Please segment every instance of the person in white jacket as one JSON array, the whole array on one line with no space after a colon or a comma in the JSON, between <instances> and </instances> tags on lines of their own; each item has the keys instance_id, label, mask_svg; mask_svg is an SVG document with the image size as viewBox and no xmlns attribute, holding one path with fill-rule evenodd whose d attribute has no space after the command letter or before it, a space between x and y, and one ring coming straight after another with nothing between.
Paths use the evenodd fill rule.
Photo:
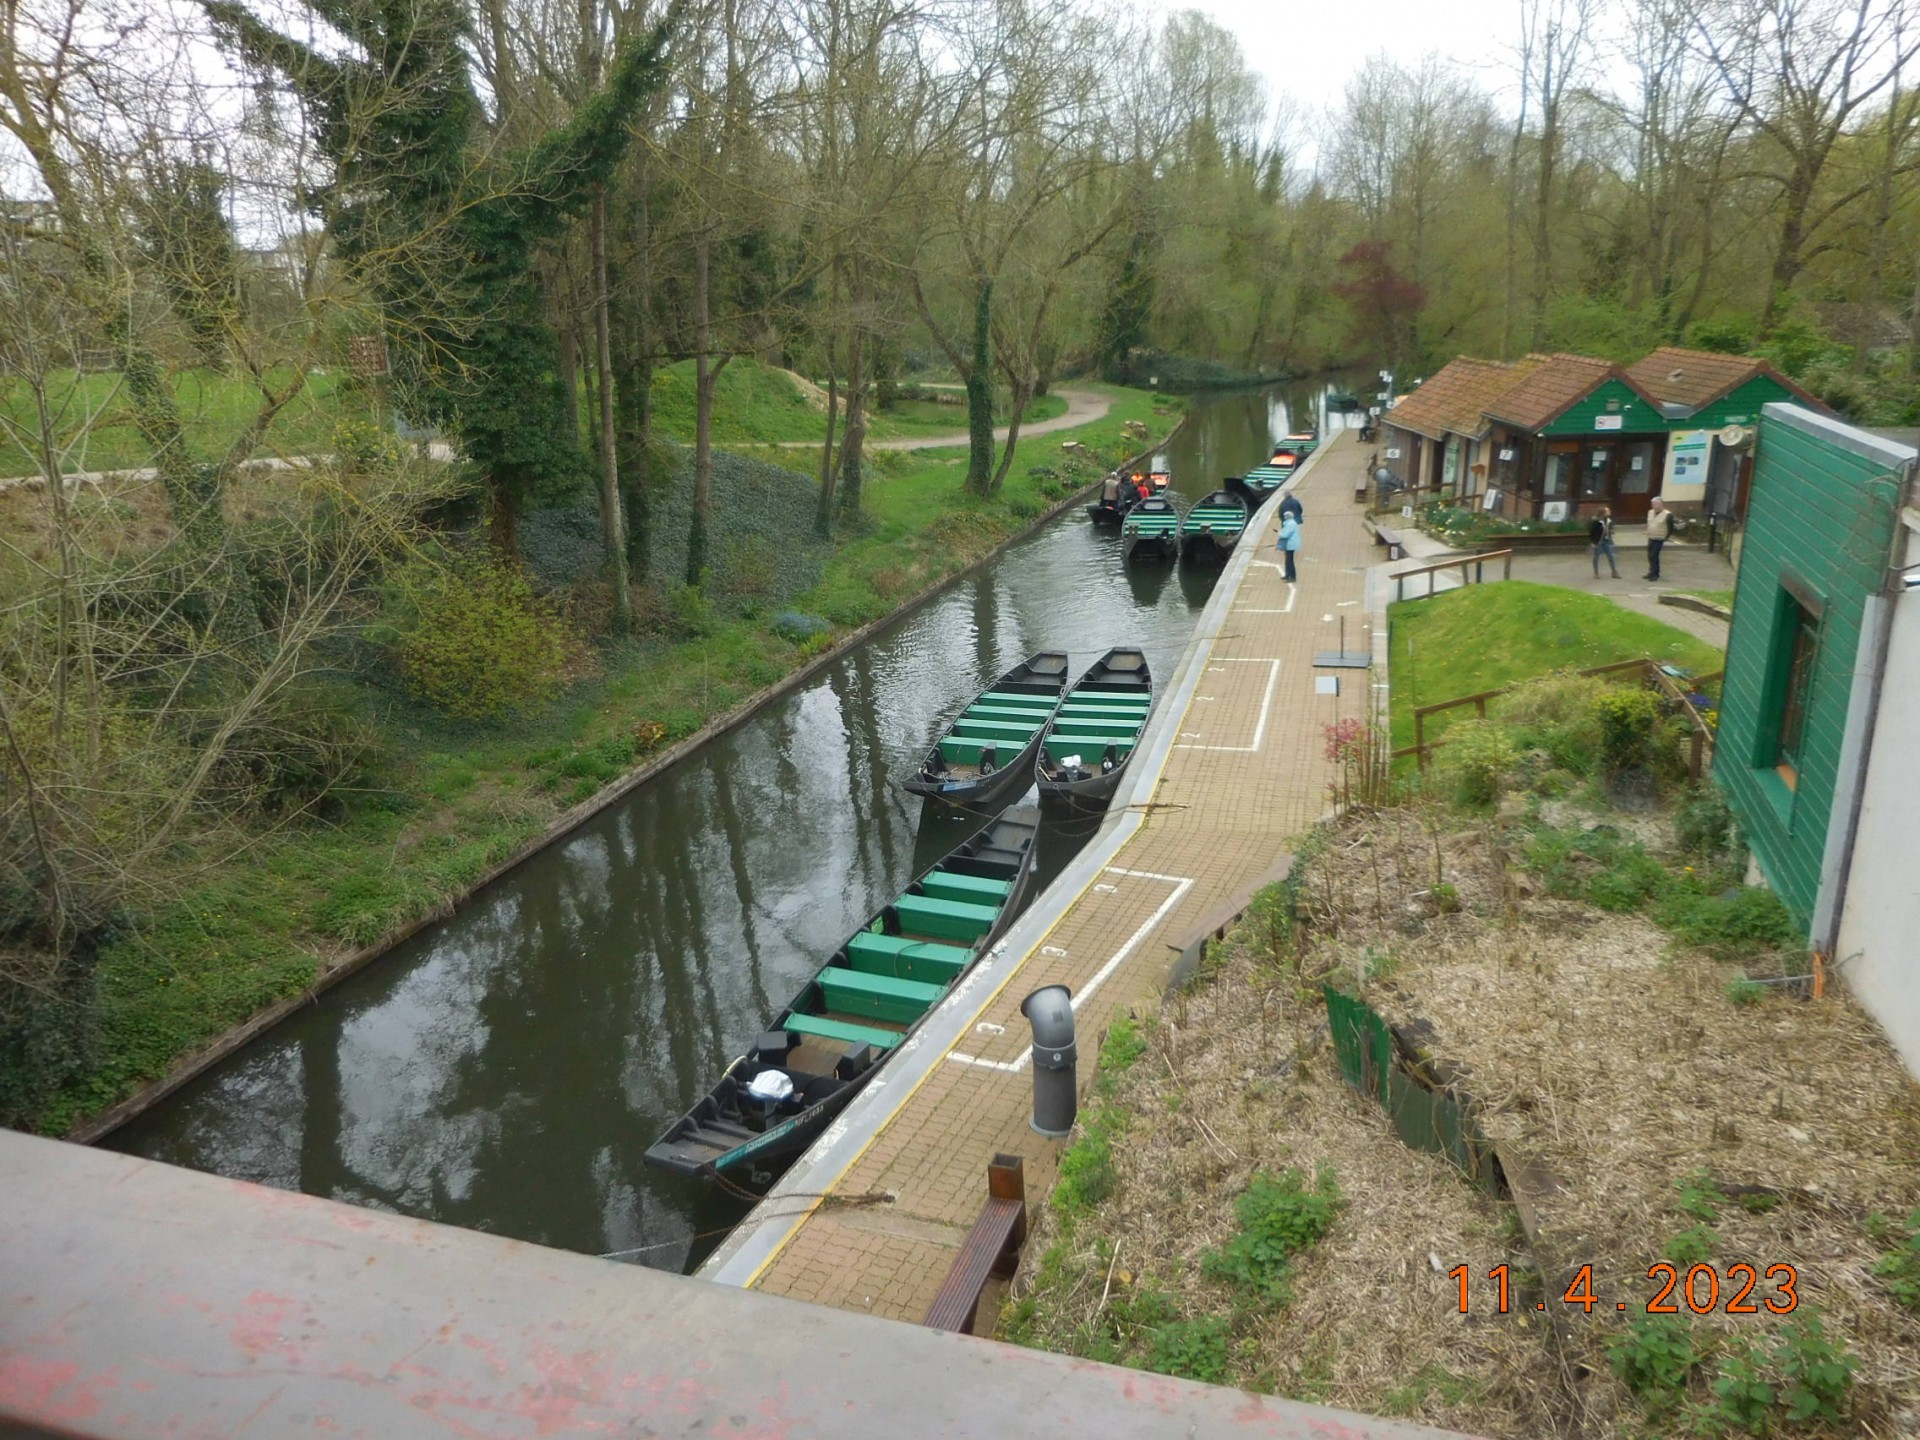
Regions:
<instances>
[{"instance_id":1,"label":"person in white jacket","mask_svg":"<svg viewBox=\"0 0 1920 1440\"><path fill-rule=\"evenodd\" d=\"M1659 496L1652 498L1647 519L1648 572L1644 578L1653 581L1661 580L1660 568L1662 547L1673 535L1673 516Z\"/></svg>"}]
</instances>

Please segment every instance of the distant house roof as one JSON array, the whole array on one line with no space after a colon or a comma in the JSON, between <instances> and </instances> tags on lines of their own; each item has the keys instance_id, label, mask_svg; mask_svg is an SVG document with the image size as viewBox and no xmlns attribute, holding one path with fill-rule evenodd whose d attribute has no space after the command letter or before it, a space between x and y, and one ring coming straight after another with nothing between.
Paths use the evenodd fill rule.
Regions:
<instances>
[{"instance_id":1,"label":"distant house roof","mask_svg":"<svg viewBox=\"0 0 1920 1440\"><path fill-rule=\"evenodd\" d=\"M1626 371L1611 362L1586 356L1561 353L1530 358L1539 361L1532 371L1488 406L1488 415L1528 431L1540 431L1585 396L1609 379L1618 379L1639 393L1657 413L1660 403L1631 380Z\"/></svg>"},{"instance_id":2,"label":"distant house roof","mask_svg":"<svg viewBox=\"0 0 1920 1440\"><path fill-rule=\"evenodd\" d=\"M1830 413L1826 407L1762 358L1692 350L1675 347L1661 347L1626 369L1626 374L1641 389L1663 404L1683 406L1689 411L1702 409L1755 377L1766 376L1823 413Z\"/></svg>"},{"instance_id":3,"label":"distant house roof","mask_svg":"<svg viewBox=\"0 0 1920 1440\"><path fill-rule=\"evenodd\" d=\"M1485 415L1488 407L1532 372L1541 362L1542 357L1530 356L1520 362L1503 362L1461 357L1452 360L1389 413L1388 423L1438 441L1450 433L1477 437L1487 429Z\"/></svg>"}]
</instances>

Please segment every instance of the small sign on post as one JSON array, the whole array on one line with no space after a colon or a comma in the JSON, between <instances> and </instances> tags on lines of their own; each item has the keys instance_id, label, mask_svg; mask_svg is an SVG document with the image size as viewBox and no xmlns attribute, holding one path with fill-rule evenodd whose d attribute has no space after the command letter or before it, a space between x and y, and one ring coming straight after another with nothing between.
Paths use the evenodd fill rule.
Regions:
<instances>
[{"instance_id":1,"label":"small sign on post","mask_svg":"<svg viewBox=\"0 0 1920 1440\"><path fill-rule=\"evenodd\" d=\"M379 378L390 374L390 368L384 336L379 334L363 334L349 336L347 357L350 368L355 375L364 378Z\"/></svg>"}]
</instances>

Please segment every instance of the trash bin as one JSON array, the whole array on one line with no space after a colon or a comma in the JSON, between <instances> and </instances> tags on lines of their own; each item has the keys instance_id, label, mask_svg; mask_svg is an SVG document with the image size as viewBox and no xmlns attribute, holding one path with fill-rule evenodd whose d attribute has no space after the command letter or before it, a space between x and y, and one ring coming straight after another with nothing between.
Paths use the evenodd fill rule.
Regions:
<instances>
[{"instance_id":1,"label":"trash bin","mask_svg":"<svg viewBox=\"0 0 1920 1440\"><path fill-rule=\"evenodd\" d=\"M1034 1078L1034 1100L1030 1126L1035 1132L1050 1138L1063 1138L1070 1134L1077 1114L1077 1048L1070 990L1065 986L1055 984L1034 991L1023 1003L1021 1009L1032 1025L1033 1043L1031 1055Z\"/></svg>"}]
</instances>

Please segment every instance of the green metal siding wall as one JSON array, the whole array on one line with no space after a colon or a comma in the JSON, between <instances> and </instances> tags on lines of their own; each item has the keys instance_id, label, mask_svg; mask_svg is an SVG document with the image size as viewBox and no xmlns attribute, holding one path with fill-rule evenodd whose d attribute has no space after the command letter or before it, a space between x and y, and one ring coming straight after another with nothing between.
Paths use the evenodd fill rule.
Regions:
<instances>
[{"instance_id":1,"label":"green metal siding wall","mask_svg":"<svg viewBox=\"0 0 1920 1440\"><path fill-rule=\"evenodd\" d=\"M1714 775L1738 816L1766 878L1803 925L1809 922L1816 900L1865 601L1883 580L1898 487L1874 483L1889 467L1786 423L1768 419L1761 425L1727 661ZM1778 633L1784 618L1782 574L1790 574L1824 605L1796 789L1789 791L1773 768L1771 751L1779 714Z\"/></svg>"},{"instance_id":2,"label":"green metal siding wall","mask_svg":"<svg viewBox=\"0 0 1920 1440\"><path fill-rule=\"evenodd\" d=\"M1657 407L1650 405L1625 384L1616 378L1609 378L1552 422L1540 433L1553 437L1582 436L1598 433L1611 435L1665 433L1670 425ZM1619 414L1623 419L1622 431L1596 432L1595 423L1596 416ZM1610 409L1610 402L1618 402L1618 409Z\"/></svg>"},{"instance_id":3,"label":"green metal siding wall","mask_svg":"<svg viewBox=\"0 0 1920 1440\"><path fill-rule=\"evenodd\" d=\"M1686 419L1671 422L1672 428L1684 430L1705 429L1719 429L1729 424L1754 425L1759 421L1762 406L1768 403L1783 401L1798 403L1798 397L1770 377L1757 376Z\"/></svg>"}]
</instances>

